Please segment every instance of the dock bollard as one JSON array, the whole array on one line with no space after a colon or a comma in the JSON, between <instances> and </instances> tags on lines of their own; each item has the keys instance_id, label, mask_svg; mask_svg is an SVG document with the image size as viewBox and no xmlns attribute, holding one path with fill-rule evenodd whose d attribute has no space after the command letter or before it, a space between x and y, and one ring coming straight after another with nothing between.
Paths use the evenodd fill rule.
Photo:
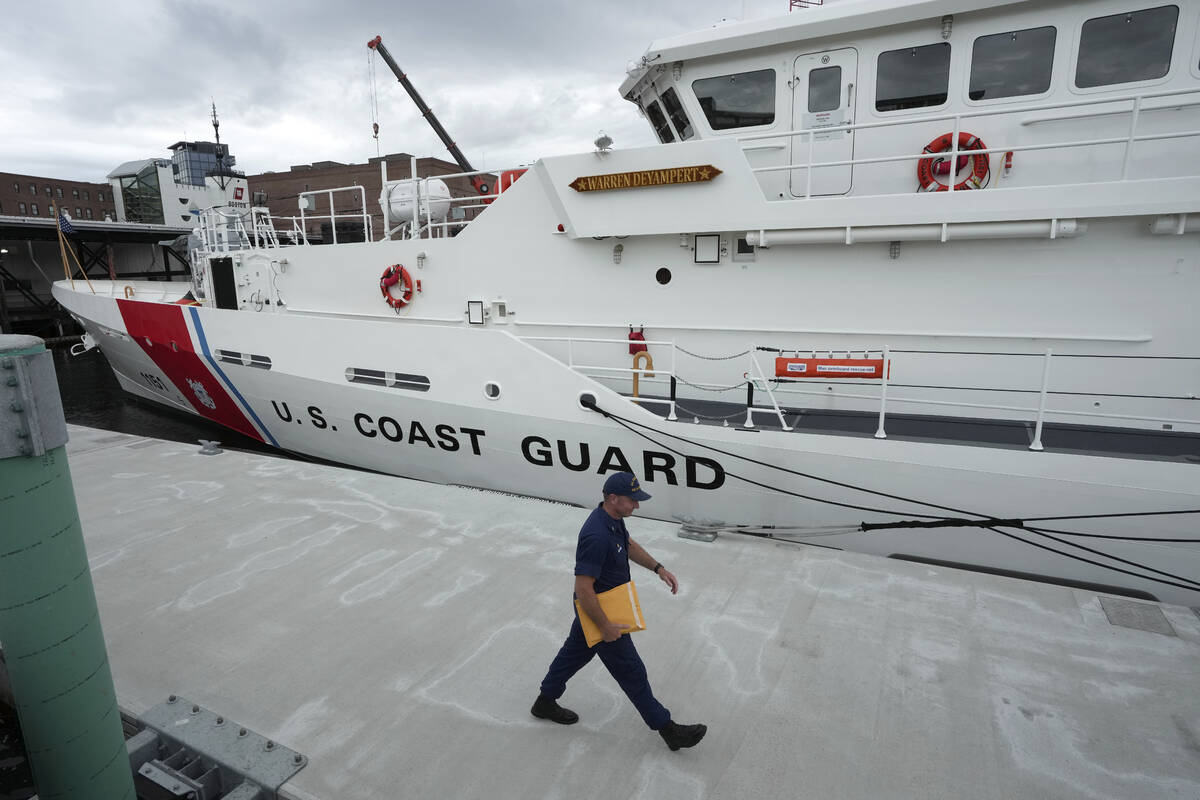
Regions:
<instances>
[{"instance_id":1,"label":"dock bollard","mask_svg":"<svg viewBox=\"0 0 1200 800\"><path fill-rule=\"evenodd\" d=\"M0 334L0 634L27 753L39 796L75 800L95 798L134 800L134 786L65 451L67 431L52 358L40 338Z\"/></svg>"}]
</instances>

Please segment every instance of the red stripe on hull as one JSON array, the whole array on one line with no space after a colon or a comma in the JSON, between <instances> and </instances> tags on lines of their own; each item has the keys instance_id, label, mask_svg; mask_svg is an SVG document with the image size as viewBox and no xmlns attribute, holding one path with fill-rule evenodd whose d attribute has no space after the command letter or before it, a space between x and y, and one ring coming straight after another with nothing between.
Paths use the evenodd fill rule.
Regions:
<instances>
[{"instance_id":1,"label":"red stripe on hull","mask_svg":"<svg viewBox=\"0 0 1200 800\"><path fill-rule=\"evenodd\" d=\"M129 335L172 382L198 413L204 417L259 441L263 441L262 437L200 356L195 352L185 318L185 309L179 305L116 299Z\"/></svg>"}]
</instances>

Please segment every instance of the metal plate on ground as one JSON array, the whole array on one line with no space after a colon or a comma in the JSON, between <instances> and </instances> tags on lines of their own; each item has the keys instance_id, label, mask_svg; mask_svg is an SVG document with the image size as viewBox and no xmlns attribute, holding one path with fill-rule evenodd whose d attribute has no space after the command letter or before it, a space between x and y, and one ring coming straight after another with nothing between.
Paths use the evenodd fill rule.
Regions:
<instances>
[{"instance_id":1,"label":"metal plate on ground","mask_svg":"<svg viewBox=\"0 0 1200 800\"><path fill-rule=\"evenodd\" d=\"M268 789L273 797L277 794L279 787L307 764L307 759L302 755L180 696L148 709L138 720L164 738L177 741L196 753L200 753L248 780Z\"/></svg>"},{"instance_id":2,"label":"metal plate on ground","mask_svg":"<svg viewBox=\"0 0 1200 800\"><path fill-rule=\"evenodd\" d=\"M1171 636L1178 636L1158 605L1103 596L1098 599L1108 619L1111 624Z\"/></svg>"},{"instance_id":3,"label":"metal plate on ground","mask_svg":"<svg viewBox=\"0 0 1200 800\"><path fill-rule=\"evenodd\" d=\"M714 542L718 535L717 531L712 529L703 529L685 524L682 524L677 533L677 537L682 538L709 543Z\"/></svg>"}]
</instances>

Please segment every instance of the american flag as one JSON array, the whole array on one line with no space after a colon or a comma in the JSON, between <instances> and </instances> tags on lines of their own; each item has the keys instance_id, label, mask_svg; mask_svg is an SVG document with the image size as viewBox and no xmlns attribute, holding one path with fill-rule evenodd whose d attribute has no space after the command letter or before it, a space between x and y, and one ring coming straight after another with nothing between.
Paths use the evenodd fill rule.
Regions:
<instances>
[{"instance_id":1,"label":"american flag","mask_svg":"<svg viewBox=\"0 0 1200 800\"><path fill-rule=\"evenodd\" d=\"M60 211L58 217L59 228L63 233L70 234L74 233L75 231L68 218Z\"/></svg>"}]
</instances>

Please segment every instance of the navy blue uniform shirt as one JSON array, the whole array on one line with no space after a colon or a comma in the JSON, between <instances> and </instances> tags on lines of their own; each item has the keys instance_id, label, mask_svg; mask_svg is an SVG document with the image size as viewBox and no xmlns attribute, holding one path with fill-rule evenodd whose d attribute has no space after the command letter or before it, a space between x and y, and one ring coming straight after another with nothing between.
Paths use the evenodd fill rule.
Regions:
<instances>
[{"instance_id":1,"label":"navy blue uniform shirt","mask_svg":"<svg viewBox=\"0 0 1200 800\"><path fill-rule=\"evenodd\" d=\"M577 548L575 576L585 575L596 578L594 587L597 594L609 590L630 581L630 573L628 552L629 536L623 520L613 518L604 510L602 502L590 515L581 528Z\"/></svg>"}]
</instances>

